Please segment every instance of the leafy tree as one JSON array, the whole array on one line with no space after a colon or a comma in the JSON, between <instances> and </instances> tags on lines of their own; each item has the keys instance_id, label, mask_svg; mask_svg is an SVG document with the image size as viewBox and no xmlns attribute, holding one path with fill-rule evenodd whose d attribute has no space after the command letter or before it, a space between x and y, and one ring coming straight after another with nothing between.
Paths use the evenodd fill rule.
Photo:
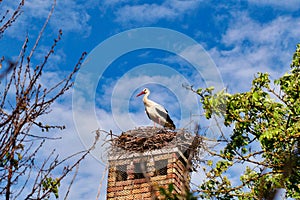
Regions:
<instances>
[{"instance_id":1,"label":"leafy tree","mask_svg":"<svg viewBox=\"0 0 300 200\"><path fill-rule=\"evenodd\" d=\"M223 119L224 127L219 124L219 129L221 136L220 140L224 147L222 151L210 152L216 159L206 161L206 165L205 170L207 178L205 182L199 186L199 193L202 198L229 199L235 198L242 199L273 199L279 188L285 189L285 197L300 198L300 131L300 44L298 44L290 66L291 70L278 79L271 82L269 74L265 73L258 73L252 82L252 86L249 91L240 93L230 94L224 90L217 93L213 93L213 88L200 89L196 90L191 89L200 96L200 100L205 111L206 118ZM245 166L245 171L240 177L240 185L233 185L226 174L231 168L239 164ZM231 132L228 136L222 129L229 126Z\"/></svg>"},{"instance_id":2,"label":"leafy tree","mask_svg":"<svg viewBox=\"0 0 300 200\"><path fill-rule=\"evenodd\" d=\"M46 141L60 139L49 136L49 132L53 129L64 129L64 125L49 125L39 119L51 112L51 105L67 91L73 86L72 78L79 69L85 54L84 52L81 57L70 74L58 83L49 87L42 85L39 81L43 79L43 74L44 68L55 51L55 47L61 39L62 31L59 32L57 37L42 60L34 62L32 58L55 7L55 0L53 6L37 38L34 42L31 49L28 47L30 43L29 38L26 37L18 57L13 61L3 56L1 57L0 96L0 199L45 199L50 198L52 194L58 199L58 191L61 180L67 176L75 168L78 170L79 163L82 161L92 148L85 151L75 153L65 158L60 158L59 154L55 153L55 149L49 151L49 155L45 158L40 156L46 156L38 153L43 149ZM4 33L19 17L26 0L22 0L14 12L10 16L8 10L2 17L0 23L0 33L2 38ZM68 162L72 158L72 162Z\"/></svg>"}]
</instances>

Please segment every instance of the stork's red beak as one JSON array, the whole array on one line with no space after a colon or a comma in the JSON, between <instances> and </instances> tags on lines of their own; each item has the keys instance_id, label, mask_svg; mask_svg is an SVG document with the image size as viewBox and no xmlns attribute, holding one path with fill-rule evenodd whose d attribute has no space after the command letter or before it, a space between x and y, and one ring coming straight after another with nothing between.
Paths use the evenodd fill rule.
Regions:
<instances>
[{"instance_id":1,"label":"stork's red beak","mask_svg":"<svg viewBox=\"0 0 300 200\"><path fill-rule=\"evenodd\" d=\"M146 93L143 91L139 93L136 97L140 96Z\"/></svg>"}]
</instances>

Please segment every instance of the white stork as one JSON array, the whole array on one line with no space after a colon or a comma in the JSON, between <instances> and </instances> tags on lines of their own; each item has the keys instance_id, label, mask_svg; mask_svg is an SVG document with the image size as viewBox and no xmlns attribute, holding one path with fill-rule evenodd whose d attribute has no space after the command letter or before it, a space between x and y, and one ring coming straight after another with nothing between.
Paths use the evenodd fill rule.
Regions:
<instances>
[{"instance_id":1,"label":"white stork","mask_svg":"<svg viewBox=\"0 0 300 200\"><path fill-rule=\"evenodd\" d=\"M168 111L161 105L153 101L148 99L149 94L150 96L150 91L148 88L144 88L142 92L139 93L136 97L140 96L144 94L143 101L145 108L146 113L149 118L150 119L155 122L165 127L167 127L173 130L176 128L173 122L168 114Z\"/></svg>"}]
</instances>

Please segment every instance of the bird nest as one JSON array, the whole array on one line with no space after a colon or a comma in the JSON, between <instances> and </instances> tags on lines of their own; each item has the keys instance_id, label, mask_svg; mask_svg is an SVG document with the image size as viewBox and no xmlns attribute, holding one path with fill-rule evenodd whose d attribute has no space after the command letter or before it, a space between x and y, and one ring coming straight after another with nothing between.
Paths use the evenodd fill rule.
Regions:
<instances>
[{"instance_id":1,"label":"bird nest","mask_svg":"<svg viewBox=\"0 0 300 200\"><path fill-rule=\"evenodd\" d=\"M116 149L120 149L131 152L144 153L142 152L160 149L164 148L168 146L174 146L174 139L176 139L178 134L179 133L175 131L171 131L167 129L162 129L151 127L146 127L142 128L139 128L131 130L124 132L122 132L120 136L113 139L112 142L112 147Z\"/></svg>"},{"instance_id":2,"label":"bird nest","mask_svg":"<svg viewBox=\"0 0 300 200\"><path fill-rule=\"evenodd\" d=\"M108 151L110 155L114 156L118 155L121 156L130 155L133 153L141 153L148 152L156 150L163 150L168 149L177 148L184 154L186 158L194 163L200 162L199 157L201 149L204 149L205 144L202 137L197 134L191 133L185 130L178 130L174 131L167 129L163 128L145 127L140 127L135 129L123 132L118 136L113 137L112 132L110 142L111 142L111 146Z\"/></svg>"}]
</instances>

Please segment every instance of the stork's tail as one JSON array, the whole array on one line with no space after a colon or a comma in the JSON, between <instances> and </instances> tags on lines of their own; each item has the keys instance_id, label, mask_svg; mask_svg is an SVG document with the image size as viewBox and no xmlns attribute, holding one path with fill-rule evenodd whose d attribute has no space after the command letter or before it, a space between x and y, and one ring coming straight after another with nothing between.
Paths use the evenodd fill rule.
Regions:
<instances>
[{"instance_id":1,"label":"stork's tail","mask_svg":"<svg viewBox=\"0 0 300 200\"><path fill-rule=\"evenodd\" d=\"M175 130L176 128L176 126L174 124L166 123L164 127L169 128L172 130Z\"/></svg>"},{"instance_id":2,"label":"stork's tail","mask_svg":"<svg viewBox=\"0 0 300 200\"><path fill-rule=\"evenodd\" d=\"M166 124L165 122L164 127L170 128L171 130L175 130L176 128L176 127L173 122L169 116L170 115L167 115Z\"/></svg>"}]
</instances>

